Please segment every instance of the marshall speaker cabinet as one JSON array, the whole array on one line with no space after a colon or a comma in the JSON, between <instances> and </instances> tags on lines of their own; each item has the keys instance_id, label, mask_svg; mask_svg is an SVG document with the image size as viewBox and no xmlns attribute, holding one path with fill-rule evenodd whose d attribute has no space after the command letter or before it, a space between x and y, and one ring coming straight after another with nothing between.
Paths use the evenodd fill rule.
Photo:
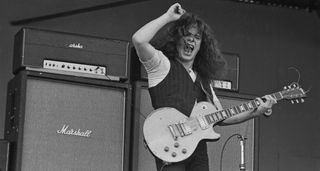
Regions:
<instances>
[{"instance_id":1,"label":"marshall speaker cabinet","mask_svg":"<svg viewBox=\"0 0 320 171\"><path fill-rule=\"evenodd\" d=\"M88 77L118 81L129 82L130 74L130 67L129 42L125 41L77 34L52 31L30 28L23 28L15 35L14 49L13 72L15 74L19 71L24 69L31 70L38 70L42 71Z\"/></svg>"},{"instance_id":2,"label":"marshall speaker cabinet","mask_svg":"<svg viewBox=\"0 0 320 171\"><path fill-rule=\"evenodd\" d=\"M116 171L128 171L129 154L130 118L131 94L131 86L126 83L76 77L65 75L61 75L31 71L21 71L9 82L8 89L5 129L5 139L10 142L10 150L9 171L101 171L105 170Z\"/></svg>"},{"instance_id":3,"label":"marshall speaker cabinet","mask_svg":"<svg viewBox=\"0 0 320 171\"><path fill-rule=\"evenodd\" d=\"M0 171L9 171L8 168L9 155L10 143L6 140L0 140Z\"/></svg>"},{"instance_id":4,"label":"marshall speaker cabinet","mask_svg":"<svg viewBox=\"0 0 320 171\"><path fill-rule=\"evenodd\" d=\"M237 137L232 135L239 134L246 138L244 151L245 157L244 161L247 171L255 171L257 167L257 160L255 160L255 156L257 156L257 143L255 143L257 138L256 134L257 120L250 120L240 124L220 127L218 126L214 126L215 132L221 134L220 140L207 143L208 147L209 165L210 170L215 171L221 170L220 165L223 170L229 171L234 170L240 170L239 168L241 157L240 149L241 149L240 143ZM137 82L134 88L134 100L133 133L132 154L133 156L131 161L132 171L156 171L156 168L154 158L145 145L143 141L143 135L142 130L144 121L153 110L146 82ZM245 102L251 100L251 97L227 92L216 92L224 108L225 107L231 107ZM228 140L226 140L230 137L235 137ZM226 148L223 148L224 144Z\"/></svg>"}]
</instances>

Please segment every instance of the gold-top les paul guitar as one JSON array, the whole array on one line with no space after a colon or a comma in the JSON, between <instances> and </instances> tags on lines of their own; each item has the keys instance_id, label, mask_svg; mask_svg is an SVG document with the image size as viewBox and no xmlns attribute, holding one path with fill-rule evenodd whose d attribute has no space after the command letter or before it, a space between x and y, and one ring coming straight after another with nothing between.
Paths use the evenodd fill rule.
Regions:
<instances>
[{"instance_id":1,"label":"gold-top les paul guitar","mask_svg":"<svg viewBox=\"0 0 320 171\"><path fill-rule=\"evenodd\" d=\"M160 108L150 113L146 119L143 126L143 132L146 143L152 153L157 157L166 162L172 163L182 161L191 156L200 140L205 139L214 140L220 138L220 134L216 133L212 128L218 122L233 116L247 111L251 111L255 109L260 105L259 101L257 99L218 111L216 109L210 102L201 102L196 104L193 109L190 117L187 117L183 114L174 108L164 107L166 108ZM291 84L288 88L270 95L278 101L284 99L298 101L299 97L303 103L303 99L306 95L305 91L296 84Z\"/></svg>"}]
</instances>

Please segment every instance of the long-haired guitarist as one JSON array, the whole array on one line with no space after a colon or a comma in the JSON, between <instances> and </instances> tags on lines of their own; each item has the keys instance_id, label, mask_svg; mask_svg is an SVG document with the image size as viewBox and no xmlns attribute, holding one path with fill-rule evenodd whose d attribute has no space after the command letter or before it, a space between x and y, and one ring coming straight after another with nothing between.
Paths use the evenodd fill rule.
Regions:
<instances>
[{"instance_id":1,"label":"long-haired guitarist","mask_svg":"<svg viewBox=\"0 0 320 171\"><path fill-rule=\"evenodd\" d=\"M186 12L179 3L175 3L163 14L159 17L151 21L138 30L132 37L132 41L141 62L147 70L149 91L151 97L153 108L158 109L164 107L171 107L176 109L185 115L189 117L195 104L202 101L209 101L218 109L222 109L221 105L215 94L211 84L211 80L219 78L223 75L226 63L218 48L217 42L210 27L200 18L196 15ZM165 165L161 159L155 157L157 170L170 171L209 171L207 151L207 146L205 141L200 141L192 155L187 159L183 161ZM271 106L277 102L272 96L266 95L264 102L261 98L257 98L261 104L257 109L239 114L219 122L219 125L226 125L239 123L271 111Z\"/></svg>"}]
</instances>

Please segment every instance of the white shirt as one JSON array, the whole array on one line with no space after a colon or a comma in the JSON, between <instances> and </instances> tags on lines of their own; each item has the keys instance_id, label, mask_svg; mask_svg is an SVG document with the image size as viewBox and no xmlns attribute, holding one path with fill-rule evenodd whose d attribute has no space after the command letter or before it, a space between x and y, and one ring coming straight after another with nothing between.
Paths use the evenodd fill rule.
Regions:
<instances>
[{"instance_id":1,"label":"white shirt","mask_svg":"<svg viewBox=\"0 0 320 171\"><path fill-rule=\"evenodd\" d=\"M145 68L147 72L148 76L148 83L149 87L153 87L160 83L167 75L169 73L171 65L169 60L160 50L159 52L157 49L152 58L147 61L143 62L141 61ZM195 72L190 68L188 72L193 81L195 82L197 76Z\"/></svg>"}]
</instances>

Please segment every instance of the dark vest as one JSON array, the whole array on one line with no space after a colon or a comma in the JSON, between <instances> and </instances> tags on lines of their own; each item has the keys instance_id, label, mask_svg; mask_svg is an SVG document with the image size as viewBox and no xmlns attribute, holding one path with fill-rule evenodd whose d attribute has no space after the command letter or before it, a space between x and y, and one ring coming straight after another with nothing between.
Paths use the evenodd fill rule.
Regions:
<instances>
[{"instance_id":1,"label":"dark vest","mask_svg":"<svg viewBox=\"0 0 320 171\"><path fill-rule=\"evenodd\" d=\"M182 64L175 60L170 60L171 67L169 72L167 76L157 85L148 89L150 94L153 107L156 109L163 107L171 107L175 108L187 116L191 116L190 115L196 100L198 102L202 101L206 101L206 94L202 91L199 76L194 83L188 72L183 66Z\"/></svg>"}]
</instances>

